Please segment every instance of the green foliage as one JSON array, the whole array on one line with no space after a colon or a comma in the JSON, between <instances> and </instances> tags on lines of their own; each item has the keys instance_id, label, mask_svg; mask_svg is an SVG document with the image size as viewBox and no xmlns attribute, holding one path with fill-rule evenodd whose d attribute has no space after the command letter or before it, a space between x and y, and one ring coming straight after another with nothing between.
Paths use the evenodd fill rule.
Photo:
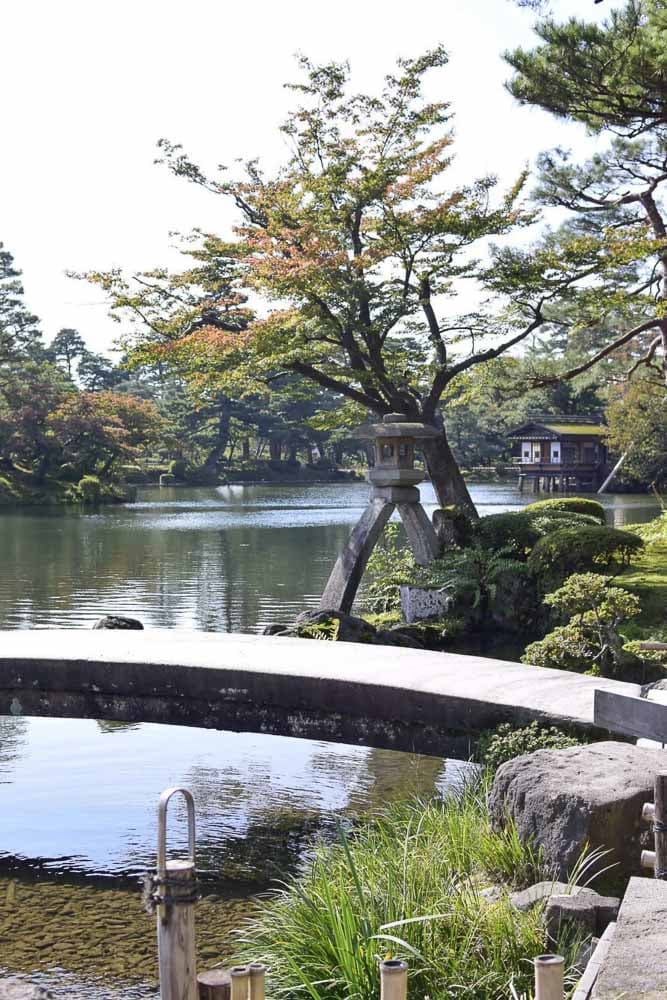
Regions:
<instances>
[{"instance_id":1,"label":"green foliage","mask_svg":"<svg viewBox=\"0 0 667 1000\"><path fill-rule=\"evenodd\" d=\"M77 488L80 500L85 503L94 503L99 501L102 493L102 485L98 476L91 475L86 475L80 479Z\"/></svg>"},{"instance_id":2,"label":"green foliage","mask_svg":"<svg viewBox=\"0 0 667 1000\"><path fill-rule=\"evenodd\" d=\"M259 914L242 929L235 956L237 961L262 961L270 966L274 995L307 996L314 1000L375 1000L378 994L378 958L388 954L410 961L410 996L439 998L450 995L453 984L459 1000L496 1000L510 994L510 982L519 992L532 989L532 957L544 950L540 909L524 913L515 912L506 896L489 906L482 903L478 890L493 881L522 886L546 876L531 849L521 844L511 823L502 833L491 830L484 792L471 789L441 802L399 804L332 847L320 849L306 873L258 904ZM566 962L572 957L564 941L557 948L566 947Z\"/></svg>"},{"instance_id":3,"label":"green foliage","mask_svg":"<svg viewBox=\"0 0 667 1000\"><path fill-rule=\"evenodd\" d=\"M531 572L538 576L559 576L563 578L572 573L582 573L592 569L601 572L626 565L643 547L642 540L630 532L603 526L587 526L574 528L561 528L546 535L537 542L528 558L528 566Z\"/></svg>"},{"instance_id":4,"label":"green foliage","mask_svg":"<svg viewBox=\"0 0 667 1000\"><path fill-rule=\"evenodd\" d=\"M540 500L529 504L523 509L525 513L538 513L551 514L557 512L587 515L595 519L599 524L604 525L606 521L604 507L600 502L586 498L572 497L563 497Z\"/></svg>"},{"instance_id":5,"label":"green foliage","mask_svg":"<svg viewBox=\"0 0 667 1000\"><path fill-rule=\"evenodd\" d=\"M649 642L659 642L667 645L667 634L660 635L652 633L639 640L632 640L624 643L623 650L648 666L660 667L664 670L667 669L667 649L650 649L642 648L643 644Z\"/></svg>"},{"instance_id":6,"label":"green foliage","mask_svg":"<svg viewBox=\"0 0 667 1000\"><path fill-rule=\"evenodd\" d=\"M494 772L501 764L522 755L532 753L540 749L561 749L578 745L580 741L570 735L563 730L553 726L549 727L540 726L538 722L534 721L524 728L516 728L508 723L502 723L480 741L479 756L483 764Z\"/></svg>"},{"instance_id":7,"label":"green foliage","mask_svg":"<svg viewBox=\"0 0 667 1000\"><path fill-rule=\"evenodd\" d=\"M168 468L168 473L175 477L176 479L183 480L186 478L187 470L187 462L183 459L178 459L170 461Z\"/></svg>"},{"instance_id":8,"label":"green foliage","mask_svg":"<svg viewBox=\"0 0 667 1000\"><path fill-rule=\"evenodd\" d=\"M656 518L648 522L640 524L630 525L627 529L641 538L648 548L654 545L667 544L667 510L662 510L661 514Z\"/></svg>"},{"instance_id":9,"label":"green foliage","mask_svg":"<svg viewBox=\"0 0 667 1000\"><path fill-rule=\"evenodd\" d=\"M472 540L473 532L473 522L466 511L457 505L449 505L439 508L434 514L440 519L445 537L451 537L452 543L459 546L465 546Z\"/></svg>"},{"instance_id":10,"label":"green foliage","mask_svg":"<svg viewBox=\"0 0 667 1000\"><path fill-rule=\"evenodd\" d=\"M148 482L148 474L138 465L129 464L120 466L119 471L123 481L127 483L140 485Z\"/></svg>"},{"instance_id":11,"label":"green foliage","mask_svg":"<svg viewBox=\"0 0 667 1000\"><path fill-rule=\"evenodd\" d=\"M599 526L600 522L594 515L554 510L540 510L528 512L533 528L541 537L553 531L568 527L572 528L590 526Z\"/></svg>"},{"instance_id":12,"label":"green foliage","mask_svg":"<svg viewBox=\"0 0 667 1000\"><path fill-rule=\"evenodd\" d=\"M622 476L628 474L641 482L654 485L659 488L667 484L667 421L665 417L667 398L663 381L652 372L642 377L637 376L628 384L615 387L610 391L610 404L607 411L609 424L609 445L619 454L625 454L626 458L622 470Z\"/></svg>"},{"instance_id":13,"label":"green foliage","mask_svg":"<svg viewBox=\"0 0 667 1000\"><path fill-rule=\"evenodd\" d=\"M74 464L70 462L65 462L56 470L56 478L63 482L73 483L78 481L80 477L79 472Z\"/></svg>"},{"instance_id":14,"label":"green foliage","mask_svg":"<svg viewBox=\"0 0 667 1000\"><path fill-rule=\"evenodd\" d=\"M396 524L388 524L382 537L370 556L367 565L367 582L361 595L364 608L374 613L382 613L400 610L400 585L413 583L418 579L420 572L400 526Z\"/></svg>"},{"instance_id":15,"label":"green foliage","mask_svg":"<svg viewBox=\"0 0 667 1000\"><path fill-rule=\"evenodd\" d=\"M637 617L641 609L639 599L621 587L611 586L612 578L592 573L573 574L559 589L545 597L545 602L570 621L566 624L557 627L543 639L528 646L521 661L538 665L605 675L617 675L620 671L631 668L637 661L626 650L619 628L626 621Z\"/></svg>"},{"instance_id":16,"label":"green foliage","mask_svg":"<svg viewBox=\"0 0 667 1000\"><path fill-rule=\"evenodd\" d=\"M299 627L299 636L303 638L307 638L326 641L338 641L338 637L340 625L340 619L333 618L322 622L305 624Z\"/></svg>"},{"instance_id":17,"label":"green foliage","mask_svg":"<svg viewBox=\"0 0 667 1000\"><path fill-rule=\"evenodd\" d=\"M561 117L572 118L584 123L594 131L607 129L631 136L663 127L667 116L667 89L665 85L665 37L667 33L667 14L663 0L627 0L623 6L611 10L607 19L600 24L573 18L560 25L548 17L534 27L542 43L532 51L519 49L505 55L516 73L508 88L523 103L536 105Z\"/></svg>"},{"instance_id":18,"label":"green foliage","mask_svg":"<svg viewBox=\"0 0 667 1000\"><path fill-rule=\"evenodd\" d=\"M495 599L503 577L510 575L515 578L526 571L526 564L516 559L512 549L491 550L477 542L462 551L446 553L444 558L437 560L429 566L422 569L422 580L427 585L453 589L458 601L474 609L479 609L480 614L486 614L491 603Z\"/></svg>"},{"instance_id":19,"label":"green foliage","mask_svg":"<svg viewBox=\"0 0 667 1000\"><path fill-rule=\"evenodd\" d=\"M480 518L473 528L473 536L480 545L496 551L505 550L520 558L525 558L540 536L531 516L523 512L509 512L507 513L495 514Z\"/></svg>"}]
</instances>

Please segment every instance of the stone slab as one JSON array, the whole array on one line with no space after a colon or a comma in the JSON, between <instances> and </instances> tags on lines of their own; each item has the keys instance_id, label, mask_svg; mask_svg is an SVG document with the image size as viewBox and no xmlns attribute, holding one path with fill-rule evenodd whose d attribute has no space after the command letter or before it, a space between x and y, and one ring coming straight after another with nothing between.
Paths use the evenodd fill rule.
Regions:
<instances>
[{"instance_id":1,"label":"stone slab","mask_svg":"<svg viewBox=\"0 0 667 1000\"><path fill-rule=\"evenodd\" d=\"M400 595L401 609L405 622L409 624L421 621L442 618L451 608L454 602L454 598L451 591L435 588L425 588L408 585L400 585Z\"/></svg>"},{"instance_id":2,"label":"stone slab","mask_svg":"<svg viewBox=\"0 0 667 1000\"><path fill-rule=\"evenodd\" d=\"M476 734L506 721L524 725L534 720L593 733L593 692L598 686L636 694L637 685L476 656L360 644L319 642L307 639L146 629L140 632L51 629L0 631L0 715L34 715L202 726L239 732L261 732L457 757L468 760Z\"/></svg>"},{"instance_id":3,"label":"stone slab","mask_svg":"<svg viewBox=\"0 0 667 1000\"><path fill-rule=\"evenodd\" d=\"M510 893L509 899L513 906L521 912L525 912L537 905L544 902L554 895L559 896L569 895L573 896L586 895L598 896L594 889L583 886L575 885L555 880L537 882L526 889Z\"/></svg>"},{"instance_id":4,"label":"stone slab","mask_svg":"<svg viewBox=\"0 0 667 1000\"><path fill-rule=\"evenodd\" d=\"M667 881L634 877L630 881L621 905L611 946L598 976L592 995L593 1000L661 1000L667 997Z\"/></svg>"},{"instance_id":5,"label":"stone slab","mask_svg":"<svg viewBox=\"0 0 667 1000\"><path fill-rule=\"evenodd\" d=\"M146 629L140 632L77 630L30 630L0 631L0 713L156 722L278 734L468 758L477 732L507 721L523 726L534 720L593 733L593 691L599 687L636 694L637 685L482 657L363 644L316 642L307 639Z\"/></svg>"},{"instance_id":6,"label":"stone slab","mask_svg":"<svg viewBox=\"0 0 667 1000\"><path fill-rule=\"evenodd\" d=\"M547 903L544 914L544 920L547 937L556 942L562 925L571 922L585 928L593 936L600 937L611 923L615 921L619 911L620 901L619 897L607 897L595 893L594 895L578 894L551 895Z\"/></svg>"}]
</instances>

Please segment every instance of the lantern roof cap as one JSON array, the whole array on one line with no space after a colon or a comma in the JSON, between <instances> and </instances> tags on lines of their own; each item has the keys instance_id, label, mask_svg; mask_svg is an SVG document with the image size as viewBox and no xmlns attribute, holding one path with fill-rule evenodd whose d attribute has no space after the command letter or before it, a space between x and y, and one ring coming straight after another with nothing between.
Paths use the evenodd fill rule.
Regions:
<instances>
[{"instance_id":1,"label":"lantern roof cap","mask_svg":"<svg viewBox=\"0 0 667 1000\"><path fill-rule=\"evenodd\" d=\"M436 437L441 433L437 428L431 425L415 421L409 421L406 414L398 413L389 413L384 415L382 422L373 424L367 423L362 425L353 432L353 436L361 438L371 438L369 439L388 437L395 438L400 437L416 439L424 439Z\"/></svg>"}]
</instances>

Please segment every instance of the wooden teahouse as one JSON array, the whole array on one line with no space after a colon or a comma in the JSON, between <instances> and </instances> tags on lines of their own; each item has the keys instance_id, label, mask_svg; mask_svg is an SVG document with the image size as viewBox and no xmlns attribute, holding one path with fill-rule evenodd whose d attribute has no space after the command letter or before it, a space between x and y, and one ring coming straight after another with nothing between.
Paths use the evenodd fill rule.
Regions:
<instances>
[{"instance_id":1,"label":"wooden teahouse","mask_svg":"<svg viewBox=\"0 0 667 1000\"><path fill-rule=\"evenodd\" d=\"M608 472L608 450L603 440L608 430L601 422L590 417L570 416L537 417L507 433L507 438L514 443L517 450L514 460L518 466L519 476L519 489L523 490L526 481L532 485L533 492L572 489L586 491L598 490Z\"/></svg>"}]
</instances>

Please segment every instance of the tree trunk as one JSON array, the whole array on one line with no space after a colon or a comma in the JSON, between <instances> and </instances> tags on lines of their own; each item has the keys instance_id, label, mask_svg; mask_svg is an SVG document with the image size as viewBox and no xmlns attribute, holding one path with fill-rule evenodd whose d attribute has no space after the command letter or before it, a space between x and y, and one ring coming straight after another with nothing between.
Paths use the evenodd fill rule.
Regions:
<instances>
[{"instance_id":1,"label":"tree trunk","mask_svg":"<svg viewBox=\"0 0 667 1000\"><path fill-rule=\"evenodd\" d=\"M439 503L441 507L453 505L460 507L473 519L477 519L478 515L462 475L447 440L445 429L437 438L427 439L421 442L421 448L423 452L427 468Z\"/></svg>"},{"instance_id":2,"label":"tree trunk","mask_svg":"<svg viewBox=\"0 0 667 1000\"><path fill-rule=\"evenodd\" d=\"M250 461L250 442L249 438L245 437L242 441L242 461Z\"/></svg>"},{"instance_id":3,"label":"tree trunk","mask_svg":"<svg viewBox=\"0 0 667 1000\"><path fill-rule=\"evenodd\" d=\"M227 412L223 412L219 417L218 426L218 433L216 442L205 460L204 467L207 471L215 471L219 463L222 459L228 443L229 437L230 417Z\"/></svg>"},{"instance_id":4,"label":"tree trunk","mask_svg":"<svg viewBox=\"0 0 667 1000\"><path fill-rule=\"evenodd\" d=\"M281 460L282 444L281 439L269 438L269 450L270 460L277 461Z\"/></svg>"}]
</instances>

